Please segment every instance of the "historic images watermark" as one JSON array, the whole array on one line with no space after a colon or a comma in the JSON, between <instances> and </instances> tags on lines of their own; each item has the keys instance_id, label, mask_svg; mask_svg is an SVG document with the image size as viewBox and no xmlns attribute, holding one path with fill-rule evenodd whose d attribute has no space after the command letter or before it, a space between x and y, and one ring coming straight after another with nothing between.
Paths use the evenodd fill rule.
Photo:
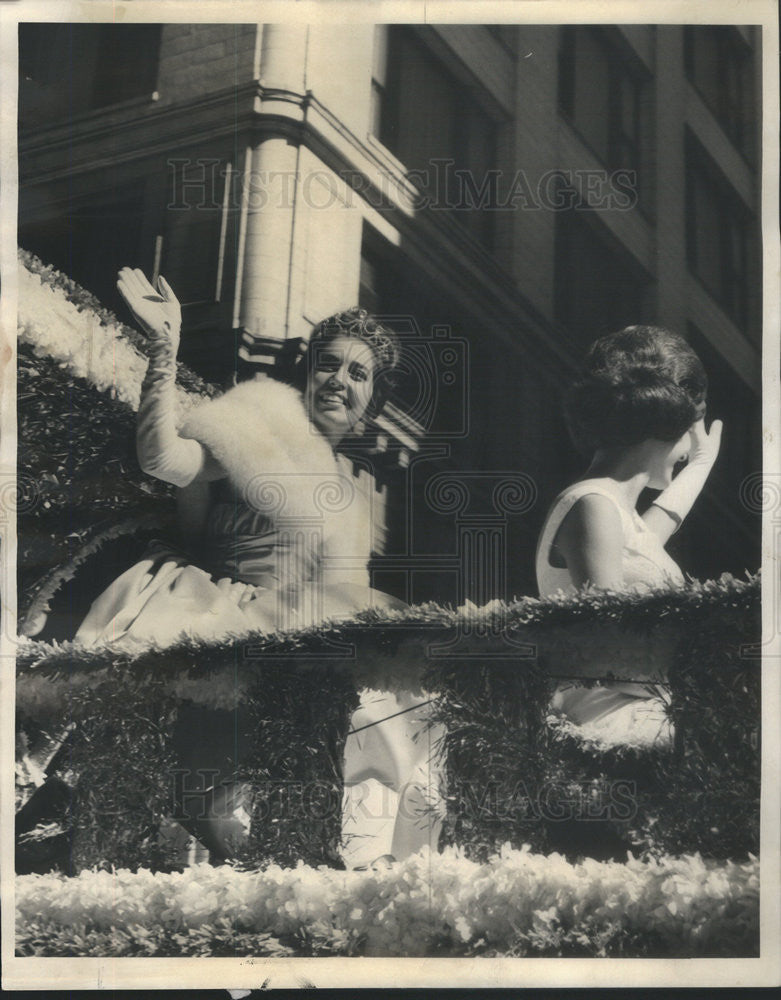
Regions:
<instances>
[{"instance_id":1,"label":"historic images watermark","mask_svg":"<svg viewBox=\"0 0 781 1000\"><path fill-rule=\"evenodd\" d=\"M167 210L176 211L238 210L244 205L251 210L271 208L291 209L299 196L308 208L325 210L339 206L352 207L356 198L377 209L392 201L400 201L415 211L564 211L584 209L592 210L631 211L639 202L637 171L629 169L551 169L535 175L521 168L508 172L493 168L480 174L458 166L452 158L432 158L425 168L411 169L400 176L384 169L370 176L353 169L298 171L237 171L218 158L173 157L167 160L169 179Z\"/></svg>"},{"instance_id":2,"label":"historic images watermark","mask_svg":"<svg viewBox=\"0 0 781 1000\"><path fill-rule=\"evenodd\" d=\"M597 822L625 822L634 818L638 811L637 782L629 778L612 779L603 778L585 782L546 781L535 785L519 780L510 791L498 782L481 783L462 781L450 785L445 794L451 810L463 817L481 821L538 820L553 823L563 823L575 820ZM287 820L314 821L342 815L344 791L336 785L323 780L303 781L267 781L255 782L243 808L257 820L271 818L271 811ZM171 788L175 809L170 817L176 821L212 818L230 818L235 812L233 798L207 795L219 773L215 770L201 769L195 772L179 768L171 773ZM430 792L421 806L421 796L404 794L418 785L411 784L395 791L383 785L378 796L366 781L351 788L351 797L355 811L367 820L394 819L400 811L406 819L417 820L427 811L444 812L445 797Z\"/></svg>"}]
</instances>

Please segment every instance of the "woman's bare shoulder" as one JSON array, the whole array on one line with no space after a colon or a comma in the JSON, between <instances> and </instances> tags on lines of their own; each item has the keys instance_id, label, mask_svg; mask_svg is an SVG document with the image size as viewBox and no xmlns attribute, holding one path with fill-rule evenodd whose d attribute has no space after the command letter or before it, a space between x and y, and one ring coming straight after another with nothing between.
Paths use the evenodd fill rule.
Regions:
<instances>
[{"instance_id":1,"label":"woman's bare shoulder","mask_svg":"<svg viewBox=\"0 0 781 1000\"><path fill-rule=\"evenodd\" d=\"M603 492L585 492L575 498L569 510L563 518L552 544L560 550L569 547L568 543L580 544L585 537L597 541L607 538L612 539L622 536L622 518L617 502Z\"/></svg>"},{"instance_id":2,"label":"woman's bare shoulder","mask_svg":"<svg viewBox=\"0 0 781 1000\"><path fill-rule=\"evenodd\" d=\"M617 501L604 493L598 492L584 492L574 500L562 523L569 521L577 522L577 521L598 523L607 522L614 524L621 522L621 513Z\"/></svg>"}]
</instances>

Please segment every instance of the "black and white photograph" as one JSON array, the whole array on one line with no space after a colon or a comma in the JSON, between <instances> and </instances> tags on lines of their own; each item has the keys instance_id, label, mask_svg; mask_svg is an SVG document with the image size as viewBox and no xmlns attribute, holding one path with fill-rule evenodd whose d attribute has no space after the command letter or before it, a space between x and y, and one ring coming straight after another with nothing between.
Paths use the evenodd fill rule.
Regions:
<instances>
[{"instance_id":1,"label":"black and white photograph","mask_svg":"<svg viewBox=\"0 0 781 1000\"><path fill-rule=\"evenodd\" d=\"M779 409L778 8L769 2L403 4L106 2L75 5L27 1L2 5L2 434L0 438L0 553L2 560L3 989L175 989L432 986L778 986L781 477Z\"/></svg>"}]
</instances>

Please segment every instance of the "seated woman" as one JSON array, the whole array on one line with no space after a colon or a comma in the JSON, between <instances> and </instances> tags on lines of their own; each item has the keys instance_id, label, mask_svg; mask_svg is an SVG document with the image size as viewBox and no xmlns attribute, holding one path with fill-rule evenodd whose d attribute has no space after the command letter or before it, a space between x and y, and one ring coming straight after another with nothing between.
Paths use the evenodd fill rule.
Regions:
<instances>
[{"instance_id":1,"label":"seated woman","mask_svg":"<svg viewBox=\"0 0 781 1000\"><path fill-rule=\"evenodd\" d=\"M295 387L265 377L242 383L192 410L182 430L176 430L175 377L181 315L178 301L162 276L157 293L140 270L122 269L117 286L149 340L149 361L136 424L139 461L145 472L179 487L181 521L196 559L161 542L96 599L75 637L83 645L109 644L132 649L153 642L161 646L188 636L209 639L307 626L328 618L347 617L370 605L395 606L398 602L369 588L368 564L373 536L369 497L362 494L348 460L335 452L338 445L377 400L400 356L396 335L362 310L353 309L326 319L314 329ZM425 741L415 739L426 720L410 709L426 699L370 692L356 713L353 728L377 730L370 739L347 738L345 776L348 785L374 778L403 796L410 780L424 768ZM228 778L217 747L219 732L209 750L209 734L198 728L197 742L185 762L193 773L209 767L221 772L204 803L188 791L189 826L216 857L227 857L246 826L239 818L247 788ZM391 841L408 853L437 842L438 828L433 819L402 810L393 814L389 838L353 814L345 819L346 834L367 840L363 858L386 854ZM230 746L242 724L230 714Z\"/></svg>"},{"instance_id":2,"label":"seated woman","mask_svg":"<svg viewBox=\"0 0 781 1000\"><path fill-rule=\"evenodd\" d=\"M707 432L704 423L707 378L700 361L683 338L662 328L634 326L598 339L589 350L582 374L566 398L566 418L578 448L594 456L582 478L557 496L543 526L536 554L536 573L540 596L591 586L613 590L680 585L685 579L664 546L686 517L704 485L719 451L722 423L715 419ZM661 698L638 682L586 689L569 683L558 686L551 707L580 728L583 735L609 743L627 742L649 745L670 740L670 729ZM642 517L635 508L642 489L661 491ZM674 477L675 465L688 460L686 466Z\"/></svg>"}]
</instances>

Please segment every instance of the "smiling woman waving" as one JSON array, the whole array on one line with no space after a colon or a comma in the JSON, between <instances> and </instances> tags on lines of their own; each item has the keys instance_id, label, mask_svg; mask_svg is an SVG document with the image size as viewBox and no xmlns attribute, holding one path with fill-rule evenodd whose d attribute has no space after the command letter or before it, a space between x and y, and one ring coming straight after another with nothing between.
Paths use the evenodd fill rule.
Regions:
<instances>
[{"instance_id":1,"label":"smiling woman waving","mask_svg":"<svg viewBox=\"0 0 781 1000\"><path fill-rule=\"evenodd\" d=\"M122 269L117 286L149 340L150 361L143 386L137 425L137 452L143 470L176 486L186 551L159 541L96 599L74 639L85 646L107 644L131 650L150 644L164 645L189 637L211 639L310 626L326 619L349 617L368 606L397 607L401 602L370 588L368 568L372 538L370 501L351 474L351 463L335 450L363 416L380 406L401 352L395 334L363 310L351 308L317 324L290 386L265 376L238 384L219 397L194 408L180 429L175 417L175 381L180 322L180 305L163 277L155 290L140 270ZM371 778L390 788L402 799L420 797L415 775L428 774L424 740L415 740L428 721L414 710L423 698L366 691L352 726L362 732L347 739L344 780L351 786ZM408 854L427 844L435 848L439 827L429 811L421 816L408 808L385 817L382 832L361 819L356 806L346 825L350 837L364 838L364 850L350 854L352 865L387 853ZM246 836L246 824L238 819L246 788L221 774L209 792L208 808L188 794L192 829L216 857L230 857L234 840ZM199 732L188 763L192 770L215 769L216 752L207 750L207 734ZM232 717L231 725L238 735L241 723Z\"/></svg>"}]
</instances>

